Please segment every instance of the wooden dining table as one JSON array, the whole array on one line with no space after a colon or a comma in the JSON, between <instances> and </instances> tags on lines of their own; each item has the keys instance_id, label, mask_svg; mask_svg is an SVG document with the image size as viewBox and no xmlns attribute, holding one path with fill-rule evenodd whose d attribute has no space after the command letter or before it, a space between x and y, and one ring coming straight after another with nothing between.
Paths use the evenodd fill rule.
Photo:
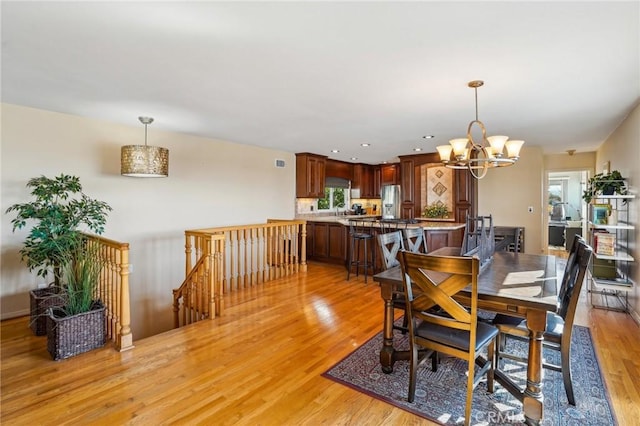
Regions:
<instances>
[{"instance_id":1,"label":"wooden dining table","mask_svg":"<svg viewBox=\"0 0 640 426\"><path fill-rule=\"evenodd\" d=\"M498 313L506 314L526 319L529 332L529 345L526 387L522 389L501 370L495 370L495 378L501 385L522 402L526 424L540 424L543 418L542 367L542 344L547 312L555 312L557 308L557 281L556 260L554 256L507 252L494 252L491 260L481 271L478 277L478 308ZM396 351L393 345L394 297L404 297L402 273L398 266L374 275L373 279L380 284L384 308L383 346L380 352L380 362L384 373L392 373L395 361L409 359L409 351ZM446 247L430 253L436 255L460 255L460 248ZM454 297L464 305L469 306L470 295L468 291L462 291Z\"/></svg>"}]
</instances>

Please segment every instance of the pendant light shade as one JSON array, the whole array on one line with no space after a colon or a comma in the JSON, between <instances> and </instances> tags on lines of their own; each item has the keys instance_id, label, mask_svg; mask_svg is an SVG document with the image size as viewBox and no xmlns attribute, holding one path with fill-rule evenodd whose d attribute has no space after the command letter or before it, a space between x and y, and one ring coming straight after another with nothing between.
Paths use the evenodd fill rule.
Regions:
<instances>
[{"instance_id":1,"label":"pendant light shade","mask_svg":"<svg viewBox=\"0 0 640 426\"><path fill-rule=\"evenodd\" d=\"M145 126L145 145L129 145L121 147L121 175L132 177L168 177L169 151L165 148L147 145L147 126L153 122L153 118L149 117L139 117L139 119Z\"/></svg>"}]
</instances>

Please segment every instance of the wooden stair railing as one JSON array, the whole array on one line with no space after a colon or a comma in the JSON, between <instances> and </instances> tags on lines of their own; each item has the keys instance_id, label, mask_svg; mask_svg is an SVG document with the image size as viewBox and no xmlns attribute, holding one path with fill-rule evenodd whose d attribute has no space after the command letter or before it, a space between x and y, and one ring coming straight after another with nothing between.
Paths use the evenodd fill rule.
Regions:
<instances>
[{"instance_id":1,"label":"wooden stair railing","mask_svg":"<svg viewBox=\"0 0 640 426\"><path fill-rule=\"evenodd\" d=\"M131 329L129 280L129 244L115 241L97 235L83 233L87 244L96 247L97 254L102 262L102 267L100 281L97 290L96 298L100 299L105 306L107 338L114 342L117 351L125 351L133 348L133 339Z\"/></svg>"},{"instance_id":2,"label":"wooden stair railing","mask_svg":"<svg viewBox=\"0 0 640 426\"><path fill-rule=\"evenodd\" d=\"M186 278L179 288L173 290L173 301L174 327L185 325L207 318L214 318L220 314L217 300L221 293L222 271L224 247L224 235L193 231L185 231L186 243L185 247L187 255L186 270ZM192 267L191 261L195 258L195 263Z\"/></svg>"},{"instance_id":3,"label":"wooden stair railing","mask_svg":"<svg viewBox=\"0 0 640 426\"><path fill-rule=\"evenodd\" d=\"M173 291L174 328L207 318L211 319L222 314L224 303L224 295L302 271L306 271L306 220L285 220L269 219L266 224L259 224L189 230L185 231L185 279L179 288Z\"/></svg>"}]
</instances>

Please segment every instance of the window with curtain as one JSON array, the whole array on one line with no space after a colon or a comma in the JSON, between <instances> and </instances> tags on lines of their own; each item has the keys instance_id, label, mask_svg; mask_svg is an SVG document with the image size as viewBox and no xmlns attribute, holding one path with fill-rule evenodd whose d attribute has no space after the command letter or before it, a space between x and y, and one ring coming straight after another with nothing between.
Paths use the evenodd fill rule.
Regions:
<instances>
[{"instance_id":1,"label":"window with curtain","mask_svg":"<svg viewBox=\"0 0 640 426\"><path fill-rule=\"evenodd\" d=\"M335 210L337 208L343 208L348 206L349 202L349 192L350 182L345 179L328 177L325 182L325 197L318 199L318 210L321 211Z\"/></svg>"}]
</instances>

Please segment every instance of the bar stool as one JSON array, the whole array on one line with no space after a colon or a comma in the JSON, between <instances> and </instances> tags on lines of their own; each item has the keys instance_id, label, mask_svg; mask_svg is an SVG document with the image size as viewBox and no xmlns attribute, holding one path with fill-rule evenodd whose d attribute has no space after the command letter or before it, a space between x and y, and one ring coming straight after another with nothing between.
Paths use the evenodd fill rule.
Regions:
<instances>
[{"instance_id":1,"label":"bar stool","mask_svg":"<svg viewBox=\"0 0 640 426\"><path fill-rule=\"evenodd\" d=\"M371 240L373 241L375 219L349 219L350 237L350 245L349 258L347 266L348 270L347 281L349 280L352 266L356 267L356 277L358 276L360 267L362 265L365 278L365 283L367 282L368 268L375 269L375 249L369 246ZM363 245L363 259L360 259L360 246ZM371 253L371 264L369 261L369 253Z\"/></svg>"}]
</instances>

